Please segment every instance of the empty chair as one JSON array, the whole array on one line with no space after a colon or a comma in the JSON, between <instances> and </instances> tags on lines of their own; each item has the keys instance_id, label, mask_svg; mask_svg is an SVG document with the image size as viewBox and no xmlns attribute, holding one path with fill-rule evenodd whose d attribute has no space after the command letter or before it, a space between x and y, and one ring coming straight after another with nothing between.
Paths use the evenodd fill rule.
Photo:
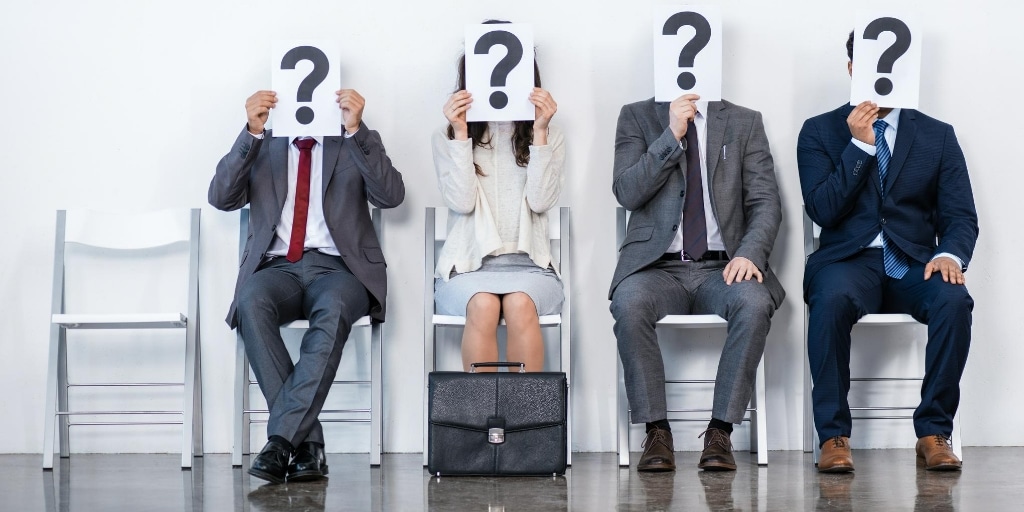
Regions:
<instances>
[{"instance_id":1,"label":"empty chair","mask_svg":"<svg viewBox=\"0 0 1024 512\"><path fill-rule=\"evenodd\" d=\"M369 327L370 335L370 380L350 380L334 379L333 385L370 385L370 404L367 408L347 409L322 409L318 420L322 423L370 423L370 463L374 466L380 465L382 450L382 332L382 324L371 321L370 316L363 316L353 324L352 337ZM250 393L253 386L257 386L257 382L252 375L242 339L238 335L235 364L235 396L234 423L235 430L232 457L232 466L242 466L242 456L250 454L251 423L265 423L269 412L266 408L253 409L250 403ZM239 254L242 258L249 227L249 208L241 209ZM372 207L371 216L378 239L382 240L382 222L380 210ZM297 320L281 326L282 330L303 330L309 327L308 320ZM357 352L354 346L349 345L343 359Z\"/></svg>"},{"instance_id":2,"label":"empty chair","mask_svg":"<svg viewBox=\"0 0 1024 512\"><path fill-rule=\"evenodd\" d=\"M201 360L198 298L200 209L180 209L141 214L114 214L89 211L57 211L57 217L43 451L43 469L53 469L54 431L59 431L59 449L62 457L70 456L69 433L71 426L182 424L182 468L191 468L193 456L202 456ZM73 381L69 376L69 330L148 330L152 329L181 329L184 334L183 354L172 363L181 369L184 379L180 382ZM162 257L178 256L183 270L178 282L187 294L174 310L117 312L102 311L109 301L93 300L88 308L96 311L68 310L68 283L86 273L76 265L68 265L71 253L88 253L90 262L104 261L119 270L134 269L138 266L148 266L145 284L158 283L165 277ZM136 408L124 410L76 410L71 408L69 389L97 389L109 394L110 389L144 389L149 387L183 387L182 404L179 410L151 410ZM140 292L164 300L161 287ZM147 338L140 335L138 349L144 354L151 345L141 344ZM99 421L75 421L84 418L103 418Z\"/></svg>"}]
</instances>

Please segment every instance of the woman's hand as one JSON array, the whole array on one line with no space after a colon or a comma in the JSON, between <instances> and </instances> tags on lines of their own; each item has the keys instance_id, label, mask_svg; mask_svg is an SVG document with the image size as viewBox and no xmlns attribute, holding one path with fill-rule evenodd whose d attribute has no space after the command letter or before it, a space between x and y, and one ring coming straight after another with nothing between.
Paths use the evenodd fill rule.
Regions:
<instances>
[{"instance_id":1,"label":"woman's hand","mask_svg":"<svg viewBox=\"0 0 1024 512\"><path fill-rule=\"evenodd\" d=\"M443 108L443 113L453 128L455 139L462 141L468 140L468 125L466 119L466 113L471 106L472 101L472 94L464 90L460 90L452 95L445 104Z\"/></svg>"},{"instance_id":2,"label":"woman's hand","mask_svg":"<svg viewBox=\"0 0 1024 512\"><path fill-rule=\"evenodd\" d=\"M545 89L535 87L530 95L529 99L535 106L536 113L533 128L533 145L542 146L547 144L547 136L549 123L551 119L557 111L557 103Z\"/></svg>"}]
</instances>

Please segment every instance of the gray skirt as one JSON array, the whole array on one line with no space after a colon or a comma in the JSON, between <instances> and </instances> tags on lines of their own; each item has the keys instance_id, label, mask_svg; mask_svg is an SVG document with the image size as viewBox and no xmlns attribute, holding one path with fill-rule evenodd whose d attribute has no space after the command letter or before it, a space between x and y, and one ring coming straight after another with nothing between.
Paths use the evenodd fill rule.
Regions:
<instances>
[{"instance_id":1,"label":"gray skirt","mask_svg":"<svg viewBox=\"0 0 1024 512\"><path fill-rule=\"evenodd\" d=\"M537 266L526 253L513 253L496 256L487 256L482 261L482 266L477 270L452 276L447 282L439 278L435 278L435 309L437 314L459 316L465 316L468 302L477 293L483 292L501 295L517 292L523 292L530 296L537 308L538 315L551 315L560 313L563 301L563 289L561 281L551 268L543 269Z\"/></svg>"}]
</instances>

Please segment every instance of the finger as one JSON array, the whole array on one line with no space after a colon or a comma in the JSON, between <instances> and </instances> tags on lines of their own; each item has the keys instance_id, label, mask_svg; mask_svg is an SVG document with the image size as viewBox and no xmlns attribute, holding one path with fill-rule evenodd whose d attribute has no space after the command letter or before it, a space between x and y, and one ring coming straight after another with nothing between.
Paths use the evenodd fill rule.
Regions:
<instances>
[{"instance_id":1,"label":"finger","mask_svg":"<svg viewBox=\"0 0 1024 512\"><path fill-rule=\"evenodd\" d=\"M763 283L763 276L760 270L756 269L756 266L755 269L755 275L757 279L758 283Z\"/></svg>"},{"instance_id":2,"label":"finger","mask_svg":"<svg viewBox=\"0 0 1024 512\"><path fill-rule=\"evenodd\" d=\"M944 282L950 282L951 274L951 270L948 265L940 265L940 271Z\"/></svg>"},{"instance_id":3,"label":"finger","mask_svg":"<svg viewBox=\"0 0 1024 512\"><path fill-rule=\"evenodd\" d=\"M731 263L726 266L723 272L723 275L725 279L725 283L730 286L734 281L735 276L736 272L736 266Z\"/></svg>"},{"instance_id":4,"label":"finger","mask_svg":"<svg viewBox=\"0 0 1024 512\"><path fill-rule=\"evenodd\" d=\"M753 265L747 265L744 269L744 281L748 281L752 278L753 274Z\"/></svg>"},{"instance_id":5,"label":"finger","mask_svg":"<svg viewBox=\"0 0 1024 512\"><path fill-rule=\"evenodd\" d=\"M928 280L931 276L935 269L935 267L933 263L929 262L925 267L924 271L924 275L923 279Z\"/></svg>"}]
</instances>

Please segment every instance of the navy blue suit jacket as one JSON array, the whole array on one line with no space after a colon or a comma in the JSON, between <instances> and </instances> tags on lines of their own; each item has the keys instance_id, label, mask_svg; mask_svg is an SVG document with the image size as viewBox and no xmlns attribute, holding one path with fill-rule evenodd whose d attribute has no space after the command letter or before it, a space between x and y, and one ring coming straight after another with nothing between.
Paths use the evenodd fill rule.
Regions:
<instances>
[{"instance_id":1,"label":"navy blue suit jacket","mask_svg":"<svg viewBox=\"0 0 1024 512\"><path fill-rule=\"evenodd\" d=\"M853 107L848 104L836 110L808 119L801 130L798 141L798 163L804 203L808 216L821 227L820 246L808 259L804 277L805 298L809 282L823 266L849 257L866 247L881 231L915 261L926 263L937 253L950 253L962 259L965 271L973 254L979 230L973 195L964 156L951 126L909 108L901 111L884 195L881 190L876 159L852 143L847 118Z\"/></svg>"}]
</instances>

